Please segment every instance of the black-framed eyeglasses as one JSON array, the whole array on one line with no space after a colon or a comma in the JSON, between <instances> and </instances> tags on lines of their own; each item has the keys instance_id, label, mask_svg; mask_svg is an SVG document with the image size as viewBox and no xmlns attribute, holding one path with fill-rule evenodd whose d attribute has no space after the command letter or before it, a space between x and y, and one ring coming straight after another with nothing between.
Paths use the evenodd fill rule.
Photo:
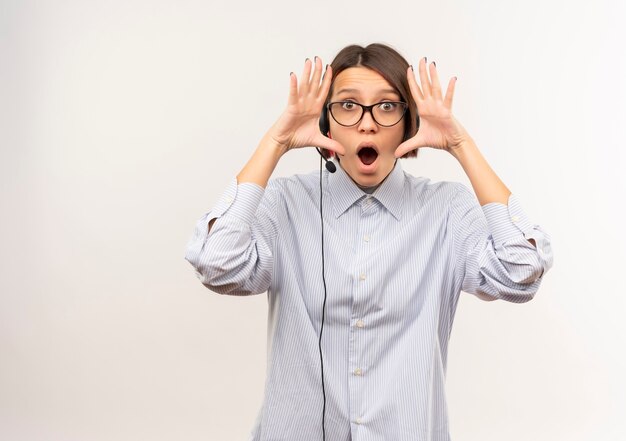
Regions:
<instances>
[{"instance_id":1,"label":"black-framed eyeglasses","mask_svg":"<svg viewBox=\"0 0 626 441\"><path fill-rule=\"evenodd\" d=\"M338 102L332 102L327 104L327 108L335 121L342 126L349 127L356 125L360 122L365 112L369 111L373 119L379 126L386 127L390 127L399 123L402 119L408 107L407 103L403 102L384 101L367 106L353 101L340 101Z\"/></svg>"}]
</instances>

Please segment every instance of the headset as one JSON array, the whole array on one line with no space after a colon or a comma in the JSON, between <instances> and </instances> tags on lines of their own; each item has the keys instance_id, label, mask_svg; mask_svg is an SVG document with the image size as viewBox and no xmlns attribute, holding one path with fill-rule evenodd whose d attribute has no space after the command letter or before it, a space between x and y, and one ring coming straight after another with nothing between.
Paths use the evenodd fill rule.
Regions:
<instances>
[{"instance_id":1,"label":"headset","mask_svg":"<svg viewBox=\"0 0 626 441\"><path fill-rule=\"evenodd\" d=\"M327 105L325 105L320 115L319 122L319 126L321 133L325 136L329 136L330 132L330 125L328 119L328 110ZM322 153L317 146L316 149L320 155L325 162L326 169L331 173L336 173L336 166L333 162L328 160Z\"/></svg>"},{"instance_id":2,"label":"headset","mask_svg":"<svg viewBox=\"0 0 626 441\"><path fill-rule=\"evenodd\" d=\"M322 201L323 197L323 189L322 160L325 161L325 166L329 173L336 173L336 166L333 161L326 158L322 153L319 147L315 147L320 156L319 182L320 188L320 210L321 232L321 247L322 277L324 293L321 324L318 344L321 370L321 377L323 398L322 425L323 441L326 441L325 430L326 398L324 376L324 368L321 343L324 324L327 295L327 290L325 274L324 245L324 232L323 205ZM319 127L322 135L330 137L330 125L328 117L328 105L325 105L320 115L319 122ZM419 130L420 124L419 114L416 111L416 132ZM403 141L407 140L411 135L406 129Z\"/></svg>"}]
</instances>

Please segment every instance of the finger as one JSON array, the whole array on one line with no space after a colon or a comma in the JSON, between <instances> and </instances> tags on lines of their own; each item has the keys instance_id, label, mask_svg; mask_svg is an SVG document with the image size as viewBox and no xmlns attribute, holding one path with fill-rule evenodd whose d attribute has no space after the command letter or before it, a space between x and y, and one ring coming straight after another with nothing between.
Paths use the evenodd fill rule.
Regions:
<instances>
[{"instance_id":1,"label":"finger","mask_svg":"<svg viewBox=\"0 0 626 441\"><path fill-rule=\"evenodd\" d=\"M431 96L431 92L430 83L427 72L426 65L426 56L420 60L418 69L420 78L421 88L422 89L424 98L427 98Z\"/></svg>"},{"instance_id":2,"label":"finger","mask_svg":"<svg viewBox=\"0 0 626 441\"><path fill-rule=\"evenodd\" d=\"M415 78L415 73L412 66L409 66L407 72L407 76L410 90L413 97L416 102L420 101L424 99L422 92Z\"/></svg>"},{"instance_id":3,"label":"finger","mask_svg":"<svg viewBox=\"0 0 626 441\"><path fill-rule=\"evenodd\" d=\"M329 150L341 155L345 155L346 151L344 146L335 140L329 138L320 134L320 135L315 141L316 146L322 148Z\"/></svg>"},{"instance_id":4,"label":"finger","mask_svg":"<svg viewBox=\"0 0 626 441\"><path fill-rule=\"evenodd\" d=\"M298 83L296 75L292 72L290 72L290 84L288 102L289 105L293 105L297 103L298 97Z\"/></svg>"},{"instance_id":5,"label":"finger","mask_svg":"<svg viewBox=\"0 0 626 441\"><path fill-rule=\"evenodd\" d=\"M442 99L441 87L436 67L436 63L434 61L429 65L429 70L431 81L431 92L432 96L436 99Z\"/></svg>"},{"instance_id":6,"label":"finger","mask_svg":"<svg viewBox=\"0 0 626 441\"><path fill-rule=\"evenodd\" d=\"M417 135L400 144L396 149L394 153L395 157L399 158L403 156L407 153L420 147L418 137Z\"/></svg>"},{"instance_id":7,"label":"finger","mask_svg":"<svg viewBox=\"0 0 626 441\"><path fill-rule=\"evenodd\" d=\"M322 83L317 96L318 100L325 101L328 95L332 81L332 68L330 65L326 65L325 71L322 79Z\"/></svg>"},{"instance_id":8,"label":"finger","mask_svg":"<svg viewBox=\"0 0 626 441\"><path fill-rule=\"evenodd\" d=\"M456 75L449 82L447 89L444 103L447 108L450 109L452 108L454 92L457 79Z\"/></svg>"},{"instance_id":9,"label":"finger","mask_svg":"<svg viewBox=\"0 0 626 441\"><path fill-rule=\"evenodd\" d=\"M310 76L312 65L310 58L306 58L301 78L300 93L301 96L307 94L309 89L310 80Z\"/></svg>"},{"instance_id":10,"label":"finger","mask_svg":"<svg viewBox=\"0 0 626 441\"><path fill-rule=\"evenodd\" d=\"M317 95L320 85L320 80L322 73L322 63L319 57L315 56L314 61L314 70L309 92Z\"/></svg>"}]
</instances>

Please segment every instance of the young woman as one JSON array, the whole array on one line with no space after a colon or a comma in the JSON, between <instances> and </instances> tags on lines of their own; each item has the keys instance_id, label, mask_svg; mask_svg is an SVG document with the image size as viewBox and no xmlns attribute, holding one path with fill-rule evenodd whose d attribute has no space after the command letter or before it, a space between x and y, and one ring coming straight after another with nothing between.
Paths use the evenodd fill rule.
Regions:
<instances>
[{"instance_id":1,"label":"young woman","mask_svg":"<svg viewBox=\"0 0 626 441\"><path fill-rule=\"evenodd\" d=\"M378 43L364 47L354 45L344 48L324 70L321 59L306 60L300 81L291 73L288 107L263 138L254 153L213 209L202 216L188 245L186 257L205 286L218 293L236 295L268 293L268 359L265 397L250 439L255 440L308 440L445 441L450 439L444 386L448 343L460 291L486 299L521 303L532 299L553 259L548 234L528 220L517 200L489 166L471 137L451 113L456 77L451 80L443 94L434 62L420 59L416 72L396 50ZM404 173L397 158L415 156L417 148L434 148L446 151L459 161L471 182L475 195L461 183L437 182ZM328 170L269 180L281 156L293 148L316 146L338 166L333 174Z\"/></svg>"}]
</instances>

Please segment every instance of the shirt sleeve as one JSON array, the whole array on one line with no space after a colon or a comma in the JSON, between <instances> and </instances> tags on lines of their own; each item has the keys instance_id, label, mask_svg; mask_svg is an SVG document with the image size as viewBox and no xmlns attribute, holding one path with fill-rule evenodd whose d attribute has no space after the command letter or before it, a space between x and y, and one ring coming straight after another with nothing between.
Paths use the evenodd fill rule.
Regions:
<instances>
[{"instance_id":1,"label":"shirt sleeve","mask_svg":"<svg viewBox=\"0 0 626 441\"><path fill-rule=\"evenodd\" d=\"M208 288L220 294L239 295L259 294L265 292L270 286L273 267L273 244L277 233L274 204L269 192L256 184L250 183L238 184L234 177L216 205L199 219L187 245L185 259L194 267L197 277ZM209 233L208 224L215 219Z\"/></svg>"},{"instance_id":2,"label":"shirt sleeve","mask_svg":"<svg viewBox=\"0 0 626 441\"><path fill-rule=\"evenodd\" d=\"M488 203L481 208L473 193L463 185L459 185L459 189L453 198L450 215L454 226L454 243L455 277L462 290L475 295L483 300L489 301L500 299L511 302L522 303L531 300L539 288L543 277L553 264L553 255L549 236L540 226L532 224L524 212L515 195L510 195L507 205L499 203ZM535 247L528 239L534 239Z\"/></svg>"}]
</instances>

